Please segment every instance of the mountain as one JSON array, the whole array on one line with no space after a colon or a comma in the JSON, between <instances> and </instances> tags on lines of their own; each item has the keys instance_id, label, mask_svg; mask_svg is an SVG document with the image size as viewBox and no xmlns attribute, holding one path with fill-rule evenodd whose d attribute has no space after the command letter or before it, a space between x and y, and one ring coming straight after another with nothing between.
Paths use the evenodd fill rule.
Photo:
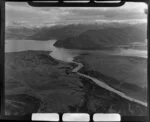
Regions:
<instances>
[{"instance_id":1,"label":"mountain","mask_svg":"<svg viewBox=\"0 0 150 122\"><path fill-rule=\"evenodd\" d=\"M61 25L57 25L50 27L24 27L26 26L20 27L7 27L6 30L6 39L16 39L23 40L21 39L35 40L46 41L52 39L56 39L57 41L54 45L58 47L61 47L75 49L104 49L112 47L113 48L117 46L128 45L131 43L138 42L143 43L146 37L146 23L135 24L125 23L121 23L114 22L110 23L102 23L96 24L98 23L90 24L81 24Z\"/></svg>"},{"instance_id":2,"label":"mountain","mask_svg":"<svg viewBox=\"0 0 150 122\"><path fill-rule=\"evenodd\" d=\"M38 40L44 40L57 39L57 40L61 39L65 39L69 37L76 36L80 34L85 31L93 29L97 29L101 28L101 26L97 26L96 24L87 25L79 24L75 25L71 24L73 25L59 25L55 26L48 28L50 27L45 27L41 28L38 32L29 37L29 39Z\"/></svg>"},{"instance_id":3,"label":"mountain","mask_svg":"<svg viewBox=\"0 0 150 122\"><path fill-rule=\"evenodd\" d=\"M63 39L77 35L87 30L92 29L96 29L102 27L100 26L95 25L97 24L85 25L81 24L77 24L75 25L57 25L50 27L42 27L36 28L38 27L33 28L25 27L7 27L6 30L6 39L24 39L35 40L39 40L43 41L53 39Z\"/></svg>"},{"instance_id":4,"label":"mountain","mask_svg":"<svg viewBox=\"0 0 150 122\"><path fill-rule=\"evenodd\" d=\"M129 45L135 42L144 42L146 38L146 26L140 26L140 27L136 25L137 26L133 25L135 26L122 27L120 28L116 27L111 27L103 28L95 30L89 30L84 32L77 36L66 38L68 39L62 39L57 41L54 45L58 47L61 47L73 49L100 49L113 48L115 47Z\"/></svg>"},{"instance_id":5,"label":"mountain","mask_svg":"<svg viewBox=\"0 0 150 122\"><path fill-rule=\"evenodd\" d=\"M111 27L112 28L121 28L126 27L131 25L127 23L121 23L113 22L111 23L102 23L80 24L62 25L56 25L49 27L36 27L20 26L10 26L6 27L6 39L21 39L38 40L44 41L46 40L55 39L60 40L65 39L69 37L77 36L82 33L89 30L95 30L105 28ZM143 26L143 24L140 24L141 25ZM139 27L139 23L138 25Z\"/></svg>"},{"instance_id":6,"label":"mountain","mask_svg":"<svg viewBox=\"0 0 150 122\"><path fill-rule=\"evenodd\" d=\"M35 33L36 33L37 29L38 28L34 28L20 27L13 27L9 26L11 27L7 27L5 33L5 38L8 39L25 39L29 36L30 36Z\"/></svg>"}]
</instances>

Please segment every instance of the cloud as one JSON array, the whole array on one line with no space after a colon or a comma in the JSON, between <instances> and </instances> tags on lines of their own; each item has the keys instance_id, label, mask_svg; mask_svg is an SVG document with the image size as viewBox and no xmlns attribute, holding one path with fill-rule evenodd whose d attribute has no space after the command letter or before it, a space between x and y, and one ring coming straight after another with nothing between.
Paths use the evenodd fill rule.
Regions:
<instances>
[{"instance_id":1,"label":"cloud","mask_svg":"<svg viewBox=\"0 0 150 122\"><path fill-rule=\"evenodd\" d=\"M72 23L81 22L81 23L85 22L93 22L103 20L109 21L112 20L129 20L138 19L136 20L142 19L146 19L146 15L144 12L145 8L147 8L146 4L142 3L128 3L121 7L107 8L109 7L105 8L91 7L92 8L85 7L73 8L65 7L67 8L61 7L52 7L50 8L46 7L42 8L34 7L29 6L27 3L13 3L11 2L6 4L6 23L9 24L13 24L17 25L17 23L27 25L46 25L61 24L68 23L68 24Z\"/></svg>"},{"instance_id":2,"label":"cloud","mask_svg":"<svg viewBox=\"0 0 150 122\"><path fill-rule=\"evenodd\" d=\"M47 23L51 23L53 24L57 22L62 16L66 16L68 13L68 12L62 9L62 10L54 8L49 8L48 11L45 9L41 8L37 8L29 6L27 3L7 3L6 6L6 19L7 23L12 23L22 21L20 22L24 21L28 22L28 24L36 25Z\"/></svg>"}]
</instances>

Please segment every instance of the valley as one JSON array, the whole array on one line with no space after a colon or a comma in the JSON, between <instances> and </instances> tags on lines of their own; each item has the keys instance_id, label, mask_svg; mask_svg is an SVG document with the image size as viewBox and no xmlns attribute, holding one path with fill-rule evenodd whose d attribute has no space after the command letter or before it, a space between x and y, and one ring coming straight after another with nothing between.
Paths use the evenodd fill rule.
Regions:
<instances>
[{"instance_id":1,"label":"valley","mask_svg":"<svg viewBox=\"0 0 150 122\"><path fill-rule=\"evenodd\" d=\"M141 116L145 116L147 112L147 55L146 28L146 24L135 24L131 25L127 24L118 24L111 23L107 24L103 24L99 25L95 24L87 25L82 24L72 25L58 25L50 27L34 28L15 28L11 27L7 29L6 33L5 50L5 84L6 108L5 115L26 115L35 112L45 113L57 112L61 113L68 112L109 113L116 112L122 115ZM118 94L99 85L97 85L102 83L106 84L111 88L129 97L122 97ZM93 77L97 82L101 81L101 83L94 82L90 77ZM84 65L78 68L79 63ZM135 99L133 101L129 98Z\"/></svg>"}]
</instances>

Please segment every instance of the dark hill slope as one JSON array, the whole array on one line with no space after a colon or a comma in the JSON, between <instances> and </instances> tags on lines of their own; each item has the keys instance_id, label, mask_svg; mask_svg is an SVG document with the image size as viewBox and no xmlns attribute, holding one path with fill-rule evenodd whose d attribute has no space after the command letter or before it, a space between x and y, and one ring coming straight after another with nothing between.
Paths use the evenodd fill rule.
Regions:
<instances>
[{"instance_id":1,"label":"dark hill slope","mask_svg":"<svg viewBox=\"0 0 150 122\"><path fill-rule=\"evenodd\" d=\"M30 36L37 32L38 30L38 28L34 28L20 27L7 27L5 33L5 38L8 39L25 39Z\"/></svg>"},{"instance_id":2,"label":"dark hill slope","mask_svg":"<svg viewBox=\"0 0 150 122\"><path fill-rule=\"evenodd\" d=\"M128 32L127 28L134 28L138 30L142 30L144 33L146 30L146 23L138 24L119 23L104 23L98 24L95 23L91 24L81 24L63 25L57 25L50 27L34 27L14 26L6 27L6 31L5 35L6 39L17 39L21 40L23 39L34 40L47 41L45 40L55 39L61 41L66 39L75 37L76 38L82 37L78 35L81 35L83 32L83 36L86 35L84 36L90 35L87 37L92 37L93 39L92 33L95 33L95 31L100 31L101 29L101 33L105 33L102 35L107 35L106 32L110 32L118 29L124 29ZM95 36L99 38L99 34L94 34ZM116 32L116 34L120 34L121 33ZM134 32L136 30L133 30L133 34ZM85 34L86 33L88 34Z\"/></svg>"},{"instance_id":3,"label":"dark hill slope","mask_svg":"<svg viewBox=\"0 0 150 122\"><path fill-rule=\"evenodd\" d=\"M47 27L42 28L37 32L31 36L28 37L28 39L39 40L46 40L55 39L59 40L61 39L65 39L69 37L76 36L88 30L101 28L101 26L98 26L94 24L90 25L84 25L80 24L78 25L74 25L58 26L54 26L49 28Z\"/></svg>"},{"instance_id":4,"label":"dark hill slope","mask_svg":"<svg viewBox=\"0 0 150 122\"><path fill-rule=\"evenodd\" d=\"M137 42L144 42L144 41L146 37L146 29L135 27L126 27L124 28L109 28L94 30L89 30L85 32L84 32L78 36L68 38L63 40L58 40L55 44L55 46L60 47L75 49L98 49L114 47L118 46L132 44L130 43Z\"/></svg>"}]
</instances>

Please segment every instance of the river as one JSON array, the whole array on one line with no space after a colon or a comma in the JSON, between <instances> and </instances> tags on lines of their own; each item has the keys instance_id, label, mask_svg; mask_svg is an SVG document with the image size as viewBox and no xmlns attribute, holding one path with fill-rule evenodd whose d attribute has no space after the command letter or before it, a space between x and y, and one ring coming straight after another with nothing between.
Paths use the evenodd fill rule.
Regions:
<instances>
[{"instance_id":1,"label":"river","mask_svg":"<svg viewBox=\"0 0 150 122\"><path fill-rule=\"evenodd\" d=\"M37 50L46 51L50 51L50 56L51 56L55 59L60 60L66 62L71 62L77 64L77 68L76 66L72 71L83 77L85 77L91 80L99 86L106 89L107 90L117 94L118 95L128 100L133 101L140 104L144 106L147 106L147 103L131 97L126 94L123 93L118 90L115 89L111 87L107 84L95 78L88 75L83 74L79 72L78 72L84 65L80 63L74 61L74 57L75 57L81 54L86 53L90 53L97 52L97 51L102 53L106 53L114 55L134 56L135 56L147 58L147 51L131 50L120 50L119 53L117 51L111 52L102 51L80 50L74 50L62 48L58 48L52 45L57 41L55 40L44 41L26 40L7 40L5 43L5 52L17 52L31 50Z\"/></svg>"}]
</instances>

